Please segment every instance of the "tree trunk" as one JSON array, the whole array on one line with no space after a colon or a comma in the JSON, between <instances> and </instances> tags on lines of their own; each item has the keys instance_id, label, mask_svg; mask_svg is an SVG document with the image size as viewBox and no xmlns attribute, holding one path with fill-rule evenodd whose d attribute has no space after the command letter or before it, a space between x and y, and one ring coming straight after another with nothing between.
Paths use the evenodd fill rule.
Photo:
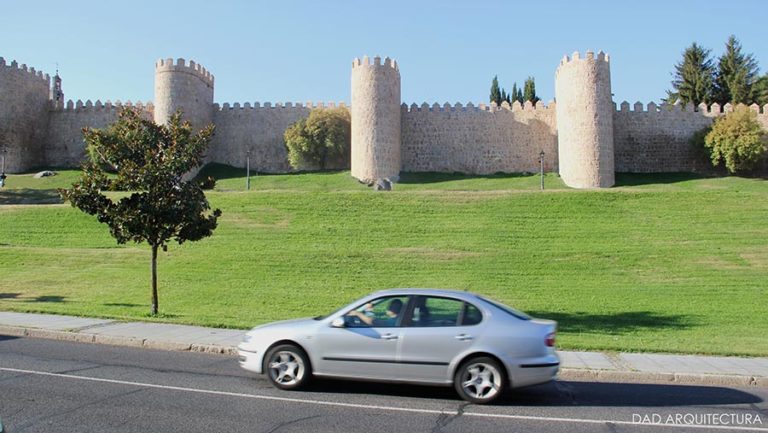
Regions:
<instances>
[{"instance_id":1,"label":"tree trunk","mask_svg":"<svg viewBox=\"0 0 768 433\"><path fill-rule=\"evenodd\" d=\"M157 282L157 259L158 245L152 245L151 275L151 284L152 298L151 315L158 315L158 305Z\"/></svg>"}]
</instances>

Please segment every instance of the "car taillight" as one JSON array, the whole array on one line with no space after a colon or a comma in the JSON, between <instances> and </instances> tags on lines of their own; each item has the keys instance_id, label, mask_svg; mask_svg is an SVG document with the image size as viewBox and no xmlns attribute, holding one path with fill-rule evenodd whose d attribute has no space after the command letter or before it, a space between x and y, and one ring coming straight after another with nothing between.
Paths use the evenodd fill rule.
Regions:
<instances>
[{"instance_id":1,"label":"car taillight","mask_svg":"<svg viewBox=\"0 0 768 433\"><path fill-rule=\"evenodd\" d=\"M555 345L555 332L547 334L547 335L545 339L545 345L548 347L554 347Z\"/></svg>"}]
</instances>

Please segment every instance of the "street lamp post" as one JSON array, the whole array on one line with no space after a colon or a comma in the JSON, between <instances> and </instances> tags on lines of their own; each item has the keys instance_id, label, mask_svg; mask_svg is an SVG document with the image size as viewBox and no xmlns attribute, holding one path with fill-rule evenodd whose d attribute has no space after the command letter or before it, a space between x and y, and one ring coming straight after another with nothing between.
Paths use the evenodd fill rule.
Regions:
<instances>
[{"instance_id":1,"label":"street lamp post","mask_svg":"<svg viewBox=\"0 0 768 433\"><path fill-rule=\"evenodd\" d=\"M246 174L246 189L250 191L250 161L251 149L248 149L246 153L246 169L247 173Z\"/></svg>"},{"instance_id":2,"label":"street lamp post","mask_svg":"<svg viewBox=\"0 0 768 433\"><path fill-rule=\"evenodd\" d=\"M5 156L7 152L7 149L4 145L0 151L0 156L2 160L2 166L0 169L0 187L4 187L5 186L5 182L7 177L5 173Z\"/></svg>"},{"instance_id":3,"label":"street lamp post","mask_svg":"<svg viewBox=\"0 0 768 433\"><path fill-rule=\"evenodd\" d=\"M546 153L542 150L539 155L540 159L540 188L543 192L544 188L544 170L543 163L545 154Z\"/></svg>"}]
</instances>

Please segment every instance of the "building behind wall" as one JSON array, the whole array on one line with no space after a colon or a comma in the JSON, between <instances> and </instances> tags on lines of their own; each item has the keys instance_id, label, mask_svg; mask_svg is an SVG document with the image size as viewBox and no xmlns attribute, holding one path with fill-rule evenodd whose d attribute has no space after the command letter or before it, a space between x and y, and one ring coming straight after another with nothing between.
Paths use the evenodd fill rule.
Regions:
<instances>
[{"instance_id":1,"label":"building behind wall","mask_svg":"<svg viewBox=\"0 0 768 433\"><path fill-rule=\"evenodd\" d=\"M606 54L587 52L583 56L577 53L562 60L555 73L557 103L472 104L402 103L400 95L401 70L395 59L354 59L351 70L352 104L352 175L367 183L378 178L396 178L400 172L454 172L484 174L539 171L539 155L543 150L545 171L558 171L567 185L579 188L611 187L615 172L657 173L694 171L701 161L689 144L690 137L733 106L664 106L622 103L617 106L611 99L610 60ZM283 136L285 129L297 120L307 117L311 109L343 105L332 103L214 103L214 76L200 64L182 59L163 59L155 63L155 103L63 101L63 82L57 73L53 79L40 71L0 58L0 147L4 147L7 172L23 172L39 167L76 167L84 159L83 127L101 128L115 121L121 107L135 107L150 119L162 124L178 108L198 128L212 122L217 128L208 152L207 161L243 167L246 153L250 152L251 168L263 172L290 172ZM768 127L768 107L752 106L763 126Z\"/></svg>"}]
</instances>

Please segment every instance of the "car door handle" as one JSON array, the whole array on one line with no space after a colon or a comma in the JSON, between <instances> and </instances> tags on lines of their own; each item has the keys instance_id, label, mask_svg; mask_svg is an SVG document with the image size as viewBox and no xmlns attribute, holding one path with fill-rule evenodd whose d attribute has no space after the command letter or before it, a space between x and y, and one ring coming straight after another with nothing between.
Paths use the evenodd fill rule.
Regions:
<instances>
[{"instance_id":1,"label":"car door handle","mask_svg":"<svg viewBox=\"0 0 768 433\"><path fill-rule=\"evenodd\" d=\"M394 340L398 338L398 335L388 333L383 335L382 334L381 338L387 340Z\"/></svg>"},{"instance_id":2,"label":"car door handle","mask_svg":"<svg viewBox=\"0 0 768 433\"><path fill-rule=\"evenodd\" d=\"M455 336L456 339L462 341L466 341L471 340L474 338L470 335L466 334L460 334Z\"/></svg>"}]
</instances>

